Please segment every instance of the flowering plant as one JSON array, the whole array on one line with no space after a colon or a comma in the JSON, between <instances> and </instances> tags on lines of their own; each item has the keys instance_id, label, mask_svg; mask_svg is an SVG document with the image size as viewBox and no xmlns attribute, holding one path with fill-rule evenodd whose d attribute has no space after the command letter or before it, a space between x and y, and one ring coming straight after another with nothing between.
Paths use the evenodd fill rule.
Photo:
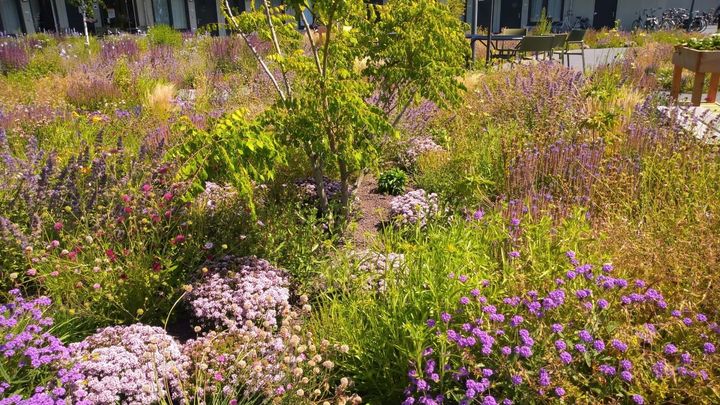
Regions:
<instances>
[{"instance_id":1,"label":"flowering plant","mask_svg":"<svg viewBox=\"0 0 720 405\"><path fill-rule=\"evenodd\" d=\"M103 329L81 342L70 345L71 355L68 368L60 370L59 377L69 400L76 404L115 404L119 402L141 404L152 404L162 400L180 399L183 395L182 384L187 377L188 360L182 353L182 347L161 328L138 324L128 326L110 327Z\"/></svg>"},{"instance_id":2,"label":"flowering plant","mask_svg":"<svg viewBox=\"0 0 720 405\"><path fill-rule=\"evenodd\" d=\"M497 302L491 301L476 287L460 298L458 308L439 314L439 319L429 319L426 324L436 335L436 343L426 349L409 373L411 381L404 404L456 402L467 404L480 400L483 404L548 401L557 398L583 402L590 392L596 401L623 398L628 402L639 404L681 400L697 396L707 398L719 384L713 373L720 328L705 315L686 309L673 309L660 293L641 280L630 281L613 277L611 263L597 267L577 262L574 252L566 253L572 265L563 278L556 280L556 288L542 295L536 291L529 291L521 296L508 296Z\"/></svg>"},{"instance_id":3,"label":"flowering plant","mask_svg":"<svg viewBox=\"0 0 720 405\"><path fill-rule=\"evenodd\" d=\"M10 302L0 305L0 366L0 397L12 398L13 401L20 401L24 397L40 398L34 394L41 393L31 390L36 386L42 386L54 376L54 368L58 362L68 360L69 352L62 342L49 331L53 323L53 319L44 315L51 304L50 299L43 296L30 300L25 299L18 289L9 290Z\"/></svg>"},{"instance_id":4,"label":"flowering plant","mask_svg":"<svg viewBox=\"0 0 720 405\"><path fill-rule=\"evenodd\" d=\"M203 268L201 279L193 287L187 299L193 315L202 322L211 326L234 329L243 327L246 321L271 326L276 326L281 315L289 309L290 296L288 275L283 271L272 266L266 260L250 257L225 256Z\"/></svg>"},{"instance_id":5,"label":"flowering plant","mask_svg":"<svg viewBox=\"0 0 720 405\"><path fill-rule=\"evenodd\" d=\"M438 196L434 193L428 193L424 190L418 189L392 199L390 209L390 216L400 225L417 225L422 226L426 225L428 221L439 214Z\"/></svg>"}]
</instances>

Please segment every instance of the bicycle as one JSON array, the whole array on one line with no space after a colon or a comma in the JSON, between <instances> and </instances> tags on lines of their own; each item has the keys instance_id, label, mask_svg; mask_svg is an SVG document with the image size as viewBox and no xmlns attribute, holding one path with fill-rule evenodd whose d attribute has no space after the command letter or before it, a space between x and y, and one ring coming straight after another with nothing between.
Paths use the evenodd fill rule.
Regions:
<instances>
[{"instance_id":1,"label":"bicycle","mask_svg":"<svg viewBox=\"0 0 720 405\"><path fill-rule=\"evenodd\" d=\"M590 26L590 22L589 18L581 16L575 16L572 10L568 10L563 20L562 21L554 22L552 25L552 32L557 33L562 33L569 32L575 29L580 29L587 30Z\"/></svg>"}]
</instances>

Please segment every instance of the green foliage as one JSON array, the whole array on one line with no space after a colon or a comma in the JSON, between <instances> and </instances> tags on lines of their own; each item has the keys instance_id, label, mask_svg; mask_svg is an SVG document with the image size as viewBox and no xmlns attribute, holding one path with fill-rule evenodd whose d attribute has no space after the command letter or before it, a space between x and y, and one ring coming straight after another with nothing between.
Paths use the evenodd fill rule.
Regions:
<instances>
[{"instance_id":1,"label":"green foliage","mask_svg":"<svg viewBox=\"0 0 720 405\"><path fill-rule=\"evenodd\" d=\"M391 0L383 10L380 22L370 26L367 34L368 38L367 65L364 74L379 81L378 88L382 93L382 101L389 105L393 102L396 107L397 121L408 106L416 103L423 99L429 100L441 107L459 104L464 86L456 79L464 73L464 64L469 54L466 40L464 36L467 26L452 13L447 5L435 0L412 1L408 0Z\"/></svg>"},{"instance_id":2,"label":"green foliage","mask_svg":"<svg viewBox=\"0 0 720 405\"><path fill-rule=\"evenodd\" d=\"M534 35L548 35L551 33L552 25L552 21L547 14L547 10L544 6L541 11L540 19L538 20L537 24L534 29Z\"/></svg>"},{"instance_id":3,"label":"green foliage","mask_svg":"<svg viewBox=\"0 0 720 405\"><path fill-rule=\"evenodd\" d=\"M472 286L477 286L487 279L492 287L483 290L483 294L490 299L544 285L563 272L565 250L585 247L583 239L588 227L579 215L554 229L549 218L526 223L523 239L513 244L506 218L493 213L480 221L453 220L448 223L437 223L408 234L392 231L384 233L378 247L380 253L404 253L404 265L387 269L381 277L385 287L380 290L368 290L365 283L368 273L357 269L358 263L348 259L330 264L323 270L324 280L332 280L320 294L318 307L312 327L315 332L333 342L341 342L350 345L350 355L341 362L342 371L349 373L370 403L401 403L403 390L408 384L407 372L412 360L417 359L434 337L424 323L429 318L438 318L441 312L456 306L459 299ZM511 259L507 254L516 249L521 252L521 259ZM454 279L460 275L469 276L465 286Z\"/></svg>"},{"instance_id":4,"label":"green foliage","mask_svg":"<svg viewBox=\"0 0 720 405\"><path fill-rule=\"evenodd\" d=\"M681 44L689 48L699 50L720 50L720 35L713 35L709 37L699 38L692 38Z\"/></svg>"},{"instance_id":5,"label":"green foliage","mask_svg":"<svg viewBox=\"0 0 720 405\"><path fill-rule=\"evenodd\" d=\"M396 196L401 194L405 191L405 187L407 182L407 174L402 170L398 168L394 168L381 173L378 179L378 191Z\"/></svg>"},{"instance_id":6,"label":"green foliage","mask_svg":"<svg viewBox=\"0 0 720 405\"><path fill-rule=\"evenodd\" d=\"M273 179L275 166L283 161L284 157L282 149L273 135L265 131L261 125L249 121L244 118L244 111L240 110L229 114L219 120L211 130L206 131L198 129L187 123L180 124L179 130L186 132L184 140L169 153L168 159L182 163L177 175L184 181L190 181L191 189L196 193L203 190L206 181L232 183L246 199L253 211L254 182L266 182Z\"/></svg>"},{"instance_id":7,"label":"green foliage","mask_svg":"<svg viewBox=\"0 0 720 405\"><path fill-rule=\"evenodd\" d=\"M147 35L147 39L150 44L154 46L162 46L179 47L182 43L182 34L171 27L167 25L159 24L161 25L155 25L149 28Z\"/></svg>"}]
</instances>

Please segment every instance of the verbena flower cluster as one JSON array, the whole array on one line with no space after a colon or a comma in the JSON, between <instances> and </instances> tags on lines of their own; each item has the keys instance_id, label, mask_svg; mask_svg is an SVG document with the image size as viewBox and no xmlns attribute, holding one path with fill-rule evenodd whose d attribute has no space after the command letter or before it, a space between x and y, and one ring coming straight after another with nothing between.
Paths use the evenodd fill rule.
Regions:
<instances>
[{"instance_id":1,"label":"verbena flower cluster","mask_svg":"<svg viewBox=\"0 0 720 405\"><path fill-rule=\"evenodd\" d=\"M405 263L405 258L404 254L392 253L385 254L372 251L358 252L356 255L359 262L356 273L351 275L353 279L358 281L361 288L374 292L383 293L387 290L387 284L389 278L395 279L396 276L407 274L408 269Z\"/></svg>"},{"instance_id":2,"label":"verbena flower cluster","mask_svg":"<svg viewBox=\"0 0 720 405\"><path fill-rule=\"evenodd\" d=\"M8 292L12 300L8 303L0 305L0 371L0 397L6 397L0 403L21 403L25 397L30 397L28 401L39 401L45 398L44 393L39 391L29 391L33 388L32 383L38 383L45 376L53 375L55 366L69 358L69 351L58 338L48 332L53 323L53 319L44 315L52 303L50 299L43 296L30 300L24 299L19 290L15 289Z\"/></svg>"},{"instance_id":3,"label":"verbena flower cluster","mask_svg":"<svg viewBox=\"0 0 720 405\"><path fill-rule=\"evenodd\" d=\"M428 221L439 214L438 196L434 193L428 193L424 190L420 189L392 198L390 205L390 215L399 225L418 225L422 226L426 225Z\"/></svg>"},{"instance_id":4,"label":"verbena flower cluster","mask_svg":"<svg viewBox=\"0 0 720 405\"><path fill-rule=\"evenodd\" d=\"M583 400L589 391L597 401L613 401L622 396L633 404L659 403L672 398L682 401L685 390L709 390L707 382L713 378L713 363L720 333L720 327L704 314L672 307L658 290L648 287L643 280L629 280L613 277L613 264L596 266L579 263L574 252L570 251L566 255L572 265L563 277L556 280L556 288L544 294L531 290L521 296L507 296L497 303L487 299L478 287L459 299L458 307L427 321L427 325L436 336L436 343L426 349L421 364L414 364L409 374L410 380L404 404L475 403L491 404L532 403L549 401L563 397L572 402Z\"/></svg>"},{"instance_id":5,"label":"verbena flower cluster","mask_svg":"<svg viewBox=\"0 0 720 405\"><path fill-rule=\"evenodd\" d=\"M417 136L408 140L407 145L407 149L401 159L403 165L409 168L414 166L421 155L430 152L443 150L443 148L439 145L429 136Z\"/></svg>"},{"instance_id":6,"label":"verbena flower cluster","mask_svg":"<svg viewBox=\"0 0 720 405\"><path fill-rule=\"evenodd\" d=\"M161 328L140 324L127 326L108 327L87 338L83 341L69 346L72 353L68 368L61 370L58 374L68 400L75 404L115 404L120 402L131 404L152 404L162 400L180 399L182 395L182 384L187 378L188 359L182 353L182 346Z\"/></svg>"},{"instance_id":7,"label":"verbena flower cluster","mask_svg":"<svg viewBox=\"0 0 720 405\"><path fill-rule=\"evenodd\" d=\"M277 326L279 317L290 308L289 300L290 296L288 275L285 271L275 268L265 260L254 257L244 257L226 256L203 267L201 277L186 298L194 316L204 324L214 327L235 329L244 327L246 321L268 326Z\"/></svg>"}]
</instances>

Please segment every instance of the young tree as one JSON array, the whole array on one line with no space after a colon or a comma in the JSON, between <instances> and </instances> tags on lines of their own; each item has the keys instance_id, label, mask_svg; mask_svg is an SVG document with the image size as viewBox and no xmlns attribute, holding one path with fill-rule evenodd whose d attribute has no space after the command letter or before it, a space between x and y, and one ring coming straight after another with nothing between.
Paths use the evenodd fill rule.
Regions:
<instances>
[{"instance_id":1,"label":"young tree","mask_svg":"<svg viewBox=\"0 0 720 405\"><path fill-rule=\"evenodd\" d=\"M260 7L240 14L234 14L226 0L224 8L229 27L244 39L278 93L278 100L263 116L264 124L286 143L304 149L309 159L319 199L318 207L321 212L327 212L328 202L323 178L329 173L338 175L341 183L341 202L346 211L350 203L352 177L360 170L372 166L377 160L378 146L400 121L410 105L427 98L442 106L458 102L463 88L458 78L462 73L468 50L464 37L465 25L439 0L391 0L381 9L379 22L374 18L368 20L367 4L362 0L288 0L284 6L273 7L265 0ZM273 44L273 52L264 59L253 47L249 37L253 32ZM307 10L322 28L318 36L308 29L301 33L295 29L296 17L308 28ZM287 15L285 6L294 11L295 17ZM372 98L380 99L382 103L371 103Z\"/></svg>"},{"instance_id":2,"label":"young tree","mask_svg":"<svg viewBox=\"0 0 720 405\"><path fill-rule=\"evenodd\" d=\"M87 26L88 16L94 15L95 7L105 5L101 0L70 0L71 4L77 7L82 16L84 32L84 35L86 39L86 46L89 46L90 42L89 36L88 25Z\"/></svg>"}]
</instances>

